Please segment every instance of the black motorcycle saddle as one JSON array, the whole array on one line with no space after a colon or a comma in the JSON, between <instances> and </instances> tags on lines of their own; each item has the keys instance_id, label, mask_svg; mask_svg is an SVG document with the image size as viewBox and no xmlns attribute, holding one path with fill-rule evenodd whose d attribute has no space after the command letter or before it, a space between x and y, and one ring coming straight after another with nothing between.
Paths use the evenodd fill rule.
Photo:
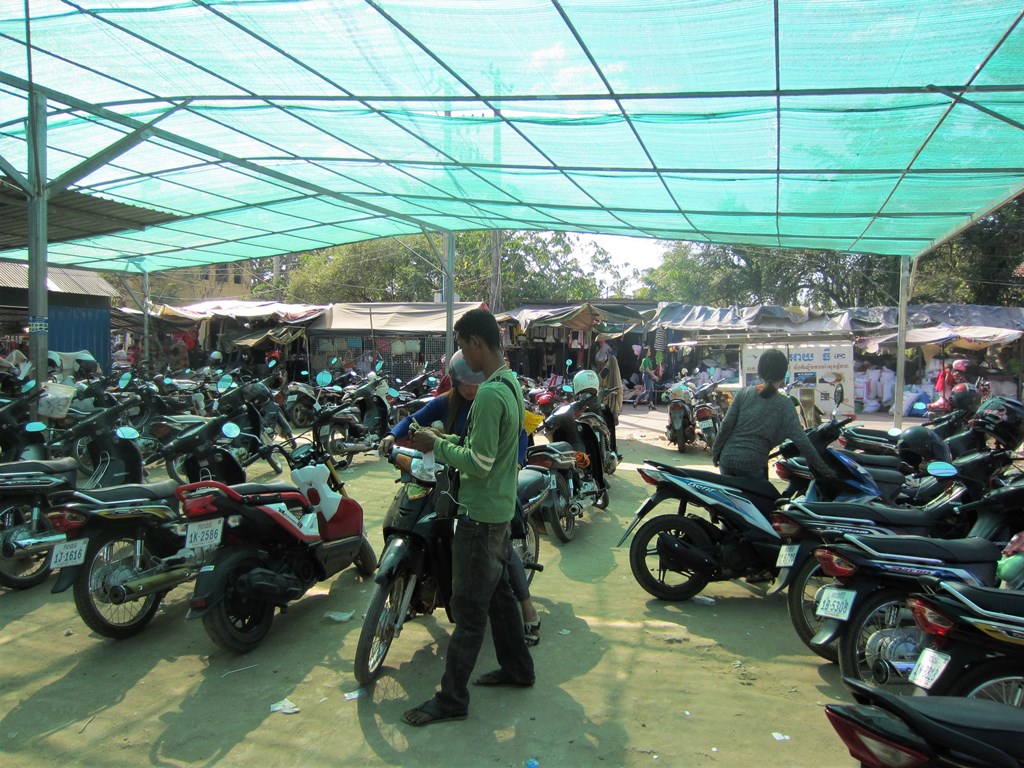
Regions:
<instances>
[{"instance_id":1,"label":"black motorcycle saddle","mask_svg":"<svg viewBox=\"0 0 1024 768\"><path fill-rule=\"evenodd\" d=\"M0 475L33 473L50 474L65 474L71 472L77 472L77 461L73 458L69 457L55 460L27 460L4 463L0 463Z\"/></svg>"},{"instance_id":2,"label":"black motorcycle saddle","mask_svg":"<svg viewBox=\"0 0 1024 768\"><path fill-rule=\"evenodd\" d=\"M236 485L230 486L233 490L242 495L285 493L299 493L298 487L285 483L245 483Z\"/></svg>"},{"instance_id":3,"label":"black motorcycle saddle","mask_svg":"<svg viewBox=\"0 0 1024 768\"><path fill-rule=\"evenodd\" d=\"M737 489L773 501L781 496L780 491L766 479L748 477L726 476L720 474L698 470L678 468L658 462L646 462L659 469L681 477L689 478Z\"/></svg>"},{"instance_id":4,"label":"black motorcycle saddle","mask_svg":"<svg viewBox=\"0 0 1024 768\"><path fill-rule=\"evenodd\" d=\"M901 697L900 703L941 726L996 748L1018 760L1024 760L1024 739L1020 736L1024 728L1024 710L998 702L956 697Z\"/></svg>"},{"instance_id":5,"label":"black motorcycle saddle","mask_svg":"<svg viewBox=\"0 0 1024 768\"><path fill-rule=\"evenodd\" d=\"M877 552L886 555L901 555L941 560L947 564L996 562L999 558L1002 547L985 539L974 537L962 539L942 540L919 536L879 536L865 535L856 537L857 541Z\"/></svg>"},{"instance_id":6,"label":"black motorcycle saddle","mask_svg":"<svg viewBox=\"0 0 1024 768\"><path fill-rule=\"evenodd\" d=\"M949 507L921 508L891 507L878 504L837 502L802 502L799 506L825 518L838 517L872 521L883 525L897 527L917 527L929 525L949 516L953 512Z\"/></svg>"},{"instance_id":7,"label":"black motorcycle saddle","mask_svg":"<svg viewBox=\"0 0 1024 768\"><path fill-rule=\"evenodd\" d=\"M853 451L843 450L838 451L865 467L887 469L898 471L903 463L901 459L897 456L882 454L876 454L858 453Z\"/></svg>"},{"instance_id":8,"label":"black motorcycle saddle","mask_svg":"<svg viewBox=\"0 0 1024 768\"><path fill-rule=\"evenodd\" d=\"M963 583L951 582L944 582L944 589L956 593L985 611L1004 614L1013 617L1015 621L1024 624L1024 592L1004 589L971 586Z\"/></svg>"},{"instance_id":9,"label":"black motorcycle saddle","mask_svg":"<svg viewBox=\"0 0 1024 768\"><path fill-rule=\"evenodd\" d=\"M106 503L141 500L150 501L160 501L171 500L175 498L175 492L179 485L174 479L160 482L143 484L128 484L80 491L81 494Z\"/></svg>"},{"instance_id":10,"label":"black motorcycle saddle","mask_svg":"<svg viewBox=\"0 0 1024 768\"><path fill-rule=\"evenodd\" d=\"M548 486L550 481L547 473L531 468L527 467L519 471L517 489L519 498L531 499L541 494Z\"/></svg>"},{"instance_id":11,"label":"black motorcycle saddle","mask_svg":"<svg viewBox=\"0 0 1024 768\"><path fill-rule=\"evenodd\" d=\"M574 453L575 449L571 444L565 441L557 441L559 442L554 442L547 445L548 449L561 453Z\"/></svg>"}]
</instances>

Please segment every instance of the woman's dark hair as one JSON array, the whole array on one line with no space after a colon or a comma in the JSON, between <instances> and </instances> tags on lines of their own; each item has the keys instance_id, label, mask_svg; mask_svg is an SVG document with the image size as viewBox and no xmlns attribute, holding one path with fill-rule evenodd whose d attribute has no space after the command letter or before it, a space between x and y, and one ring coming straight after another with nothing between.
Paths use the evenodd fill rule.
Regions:
<instances>
[{"instance_id":1,"label":"woman's dark hair","mask_svg":"<svg viewBox=\"0 0 1024 768\"><path fill-rule=\"evenodd\" d=\"M502 347L499 327L494 315L489 311L481 308L467 311L454 325L453 330L458 337L465 339L476 336L491 349L496 352L501 352Z\"/></svg>"},{"instance_id":2,"label":"woman's dark hair","mask_svg":"<svg viewBox=\"0 0 1024 768\"><path fill-rule=\"evenodd\" d=\"M767 399L777 392L774 382L784 380L788 370L788 356L780 350L772 348L766 351L759 357L757 372L764 385L760 393L761 397Z\"/></svg>"},{"instance_id":3,"label":"woman's dark hair","mask_svg":"<svg viewBox=\"0 0 1024 768\"><path fill-rule=\"evenodd\" d=\"M458 419L459 414L464 405L471 402L464 398L458 390L458 386L454 386L446 393L447 401L447 408L444 425L444 432L447 434L456 434L455 429Z\"/></svg>"}]
</instances>

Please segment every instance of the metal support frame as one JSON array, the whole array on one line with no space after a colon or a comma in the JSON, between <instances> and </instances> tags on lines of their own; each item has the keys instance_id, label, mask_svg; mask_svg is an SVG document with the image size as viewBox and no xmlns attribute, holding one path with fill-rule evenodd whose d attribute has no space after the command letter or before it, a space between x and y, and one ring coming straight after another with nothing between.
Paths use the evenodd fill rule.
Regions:
<instances>
[{"instance_id":1,"label":"metal support frame","mask_svg":"<svg viewBox=\"0 0 1024 768\"><path fill-rule=\"evenodd\" d=\"M30 355L34 375L37 381L45 381L47 375L48 343L47 249L48 243L47 203L48 199L47 176L47 146L46 97L42 94L34 91L29 95L28 112L28 246L28 320Z\"/></svg>"},{"instance_id":2,"label":"metal support frame","mask_svg":"<svg viewBox=\"0 0 1024 768\"><path fill-rule=\"evenodd\" d=\"M149 309L150 301L150 292L149 275L148 271L143 271L142 276L143 298L143 358L150 366L150 313Z\"/></svg>"},{"instance_id":3,"label":"metal support frame","mask_svg":"<svg viewBox=\"0 0 1024 768\"><path fill-rule=\"evenodd\" d=\"M455 255L455 233L445 233L446 257L446 264L444 272L444 295L446 306L446 360L450 361L453 354L455 345L454 336L454 283Z\"/></svg>"},{"instance_id":4,"label":"metal support frame","mask_svg":"<svg viewBox=\"0 0 1024 768\"><path fill-rule=\"evenodd\" d=\"M906 340L908 316L911 259L900 258L900 287L896 371L896 383L893 406L894 426L901 429L903 418L903 407L906 365Z\"/></svg>"}]
</instances>

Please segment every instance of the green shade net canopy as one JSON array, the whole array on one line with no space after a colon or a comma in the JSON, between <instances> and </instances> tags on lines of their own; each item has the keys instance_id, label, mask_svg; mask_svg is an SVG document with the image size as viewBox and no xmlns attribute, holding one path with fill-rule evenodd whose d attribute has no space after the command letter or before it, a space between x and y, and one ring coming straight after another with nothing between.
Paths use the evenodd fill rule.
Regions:
<instances>
[{"instance_id":1,"label":"green shade net canopy","mask_svg":"<svg viewBox=\"0 0 1024 768\"><path fill-rule=\"evenodd\" d=\"M45 96L46 178L61 190L118 205L102 213L103 227L49 243L49 263L94 269L151 271L274 255L426 230L515 229L561 230L775 247L829 249L910 257L924 253L1024 188L1024 41L1021 3L985 0L319 0L14 0L0 4L0 197L18 200L29 172L29 93ZM0 260L27 260L27 246L7 239Z\"/></svg>"}]
</instances>

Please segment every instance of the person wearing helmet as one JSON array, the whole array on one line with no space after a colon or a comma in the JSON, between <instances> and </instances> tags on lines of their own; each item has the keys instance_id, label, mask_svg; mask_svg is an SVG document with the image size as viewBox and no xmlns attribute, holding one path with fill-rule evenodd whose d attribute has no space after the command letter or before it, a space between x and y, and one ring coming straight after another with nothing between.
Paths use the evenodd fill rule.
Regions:
<instances>
[{"instance_id":1,"label":"person wearing helmet","mask_svg":"<svg viewBox=\"0 0 1024 768\"><path fill-rule=\"evenodd\" d=\"M981 402L981 395L977 388L973 385L968 383L961 383L954 386L950 398L950 407L955 410L960 410L972 415L976 412Z\"/></svg>"},{"instance_id":2,"label":"person wearing helmet","mask_svg":"<svg viewBox=\"0 0 1024 768\"><path fill-rule=\"evenodd\" d=\"M719 466L722 475L752 477L767 479L768 457L772 449L788 437L793 441L817 472L827 477L835 477L835 472L826 464L812 444L801 426L791 400L779 390L787 377L789 357L779 349L770 349L763 352L758 360L757 372L764 385L746 387L737 394L727 412L712 450L713 464Z\"/></svg>"},{"instance_id":3,"label":"person wearing helmet","mask_svg":"<svg viewBox=\"0 0 1024 768\"><path fill-rule=\"evenodd\" d=\"M379 446L380 455L386 458L397 441L406 441L413 423L423 426L440 425L443 433L460 435L464 434L471 405L481 384L485 378L482 373L472 371L465 361L461 350L456 350L446 370L453 387L434 398L414 414L399 421L382 440ZM528 644L535 645L539 642L540 617L532 602L522 560L510 544L509 573L510 584L522 611L525 631ZM525 464L528 438L526 432L521 430L518 459L520 467Z\"/></svg>"},{"instance_id":4,"label":"person wearing helmet","mask_svg":"<svg viewBox=\"0 0 1024 768\"><path fill-rule=\"evenodd\" d=\"M914 472L925 472L927 464L933 461L951 462L952 458L949 447L933 430L923 426L916 426L906 429L901 433L897 443L898 454L901 460L912 468Z\"/></svg>"},{"instance_id":5,"label":"person wearing helmet","mask_svg":"<svg viewBox=\"0 0 1024 768\"><path fill-rule=\"evenodd\" d=\"M606 402L596 399L600 392L601 388L600 378L594 370L584 369L576 373L572 381L572 388L574 396L578 399L585 396L589 396L593 398L589 403L589 409L601 415L609 430L609 447L612 453L617 453L615 422L614 416Z\"/></svg>"}]
</instances>

